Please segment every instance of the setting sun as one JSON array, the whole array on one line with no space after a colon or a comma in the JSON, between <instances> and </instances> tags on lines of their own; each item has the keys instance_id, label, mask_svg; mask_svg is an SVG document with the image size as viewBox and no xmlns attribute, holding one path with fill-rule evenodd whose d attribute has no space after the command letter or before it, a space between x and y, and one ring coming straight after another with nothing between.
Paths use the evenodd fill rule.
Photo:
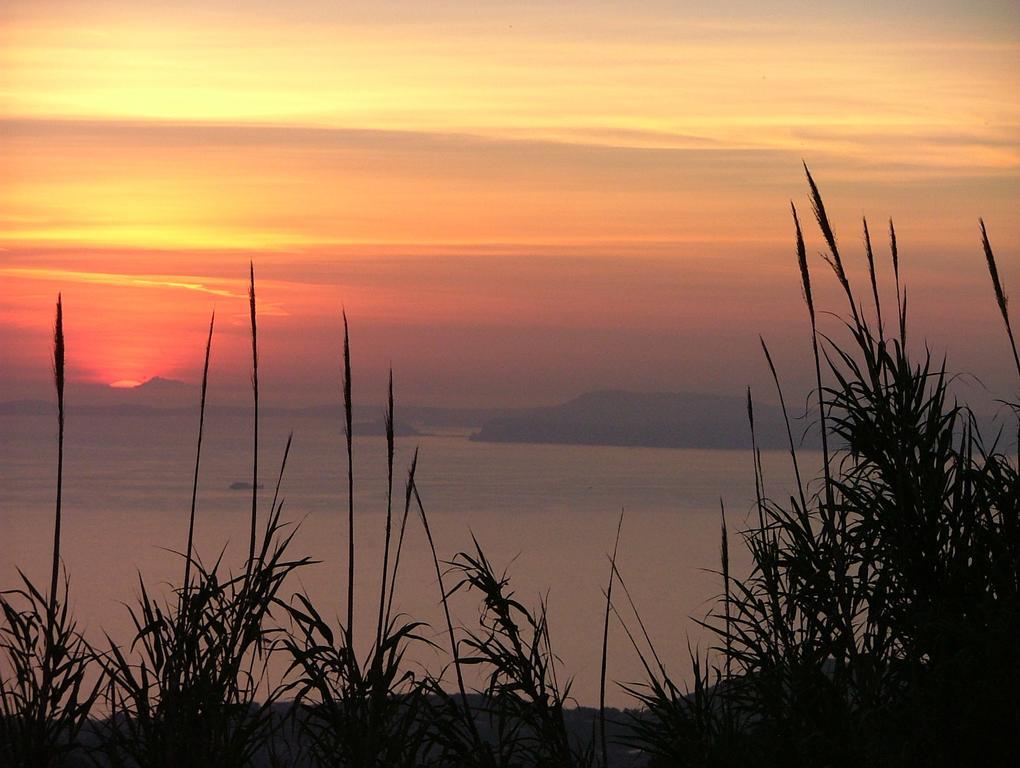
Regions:
<instances>
[{"instance_id":1,"label":"setting sun","mask_svg":"<svg viewBox=\"0 0 1020 768\"><path fill-rule=\"evenodd\" d=\"M288 399L313 403L323 396L330 361L306 358L282 339L313 332L345 302L364 335L396 345L365 364L378 382L389 359L401 361L414 397L431 398L436 375L473 402L547 402L600 382L630 386L626 371L653 388L669 387L676 368L661 334L677 333L703 378L694 387L725 385L706 363L723 345L687 334L670 304L693 306L715 291L738 295L786 275L790 229L783 203L801 194L800 163L807 159L838 206L837 222L856 233L860 215L897 218L911 247L926 251L913 281L920 308L947 281L978 284L980 272L971 261L977 215L993 223L1000 243L1017 240L1020 66L1014 15L997 6L984 14L936 13L922 18L889 7L872 22L833 2L775 17L748 1L719 11L601 4L578 15L572 3L468 7L454 1L388 10L309 0L280 8L261 4L238 26L233 6L220 2L176 8L108 0L95 5L55 0L6 6L0 33L0 254L0 339L13 354L0 393L28 392L46 369L29 364L29 350L46 331L39 311L45 293L75 284L67 298L88 352L73 360L72 372L91 381L142 380L153 372L194 380L200 319L216 306L241 317L247 262L281 284L269 338L280 332L281 365L319 371L306 385L287 384ZM634 358L608 383L594 353L572 365L575 384L535 375L523 388L482 366L422 364L423 345L443 334L443 349L503 346L509 369L540 363L504 336L533 327L543 367L568 333L605 309L622 330L609 344ZM609 262L651 292L656 284L672 285L674 302L628 297L625 306L607 305L600 289ZM531 300L567 270L586 276L554 304ZM389 324L409 316L427 338L394 340ZM736 330L730 314L721 310L710 324L722 338ZM943 330L961 339L970 329L952 322Z\"/></svg>"},{"instance_id":2,"label":"setting sun","mask_svg":"<svg viewBox=\"0 0 1020 768\"><path fill-rule=\"evenodd\" d=\"M0 768L155 766L255 768L708 768L712 766L948 766L1013 764L1020 713L1020 476L1017 470L1020 360L1008 296L1020 293L1020 8L1019 0L426 0L0 0Z\"/></svg>"}]
</instances>

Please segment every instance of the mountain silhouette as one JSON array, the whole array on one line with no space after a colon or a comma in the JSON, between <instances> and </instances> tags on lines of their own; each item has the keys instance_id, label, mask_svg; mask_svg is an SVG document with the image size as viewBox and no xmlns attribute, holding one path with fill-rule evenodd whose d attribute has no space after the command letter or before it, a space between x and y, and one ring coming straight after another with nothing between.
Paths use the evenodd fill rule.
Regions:
<instances>
[{"instance_id":1,"label":"mountain silhouette","mask_svg":"<svg viewBox=\"0 0 1020 768\"><path fill-rule=\"evenodd\" d=\"M682 448L745 448L751 446L746 399L723 395L680 393L642 393L622 391L598 391L584 394L558 406L524 410L490 420L470 439L487 442L543 443ZM787 439L781 411L776 407L755 402L754 407L757 434L760 448L787 448ZM796 440L804 431L806 423L795 421L792 426Z\"/></svg>"}]
</instances>

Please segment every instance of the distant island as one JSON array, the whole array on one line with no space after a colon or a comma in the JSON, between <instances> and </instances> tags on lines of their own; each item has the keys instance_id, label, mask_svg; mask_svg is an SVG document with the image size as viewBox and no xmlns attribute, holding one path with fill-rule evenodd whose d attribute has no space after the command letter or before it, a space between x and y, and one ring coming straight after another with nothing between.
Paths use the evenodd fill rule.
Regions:
<instances>
[{"instance_id":1,"label":"distant island","mask_svg":"<svg viewBox=\"0 0 1020 768\"><path fill-rule=\"evenodd\" d=\"M415 406L398 407L394 431L398 439L432 435L460 435L477 442L567 444L674 448L747 449L750 445L746 398L738 396L690 393L647 393L615 390L590 392L555 406L524 408L470 408ZM180 405L182 398L137 398L148 383L132 390L114 392L119 398L102 404L76 405L77 414L101 418L172 419L195 414L195 404ZM788 447L786 428L779 407L755 401L754 406L758 443L762 449L784 449ZM333 403L298 407L263 406L262 415L267 418L330 420L342 429L343 406ZM384 435L383 406L363 404L355 407L353 429L358 437L380 437ZM0 416L52 416L54 404L40 400L0 402ZM799 447L818 447L801 409L791 409L792 432ZM250 420L250 408L240 405L211 405L207 410L212 418ZM186 388L182 383L157 381L152 391Z\"/></svg>"},{"instance_id":2,"label":"distant island","mask_svg":"<svg viewBox=\"0 0 1020 768\"><path fill-rule=\"evenodd\" d=\"M469 439L484 442L568 444L677 448L746 448L750 446L750 436L745 398L731 396L683 393L641 393L622 391L589 392L557 406L522 410L493 418ZM781 412L777 407L755 403L754 408L759 447L768 449L785 448L788 444ZM793 424L794 439L799 443L806 423L796 419ZM813 447L810 439L805 439L805 447Z\"/></svg>"},{"instance_id":3,"label":"distant island","mask_svg":"<svg viewBox=\"0 0 1020 768\"><path fill-rule=\"evenodd\" d=\"M252 483L243 481L235 481L229 485L230 490L252 490ZM257 489L263 489L264 485L260 483L257 487Z\"/></svg>"}]
</instances>

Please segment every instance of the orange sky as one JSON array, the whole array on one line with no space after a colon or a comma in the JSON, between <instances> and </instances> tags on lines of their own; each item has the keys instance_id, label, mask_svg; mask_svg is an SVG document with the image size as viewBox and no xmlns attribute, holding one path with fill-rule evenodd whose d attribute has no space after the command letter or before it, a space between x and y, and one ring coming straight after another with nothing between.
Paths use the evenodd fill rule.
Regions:
<instances>
[{"instance_id":1,"label":"orange sky","mask_svg":"<svg viewBox=\"0 0 1020 768\"><path fill-rule=\"evenodd\" d=\"M788 199L806 206L800 159L812 165L852 257L860 255L859 217L896 218L919 329L954 352L955 365L995 382L1009 381L980 256L976 219L985 216L1007 285L1020 292L1020 99L1020 13L1014 3L720 3L708 13L697 3L504 3L180 2L38 0L3 4L0 20L0 399L35 396L49 372L47 341L56 291L65 293L71 373L78 382L100 384L158 376L195 380L208 314L215 306L222 320L213 364L225 398L243 382L244 280L250 258L260 278L268 393L281 402L314 402L334 397L339 305L349 308L366 401L392 361L406 401L457 404L550 402L595 388L738 391L761 378L756 334L769 336L792 377L804 370L803 317L793 264Z\"/></svg>"}]
</instances>

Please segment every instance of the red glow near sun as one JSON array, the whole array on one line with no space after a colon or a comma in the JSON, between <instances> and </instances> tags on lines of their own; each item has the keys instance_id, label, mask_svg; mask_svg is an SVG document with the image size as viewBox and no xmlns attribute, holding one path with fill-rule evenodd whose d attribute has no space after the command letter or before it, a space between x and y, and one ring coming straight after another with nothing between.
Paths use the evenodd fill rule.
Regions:
<instances>
[{"instance_id":1,"label":"red glow near sun","mask_svg":"<svg viewBox=\"0 0 1020 768\"><path fill-rule=\"evenodd\" d=\"M111 388L124 389L130 389L135 388L141 385L140 381L129 379L124 380L120 380L113 382L109 385Z\"/></svg>"}]
</instances>

